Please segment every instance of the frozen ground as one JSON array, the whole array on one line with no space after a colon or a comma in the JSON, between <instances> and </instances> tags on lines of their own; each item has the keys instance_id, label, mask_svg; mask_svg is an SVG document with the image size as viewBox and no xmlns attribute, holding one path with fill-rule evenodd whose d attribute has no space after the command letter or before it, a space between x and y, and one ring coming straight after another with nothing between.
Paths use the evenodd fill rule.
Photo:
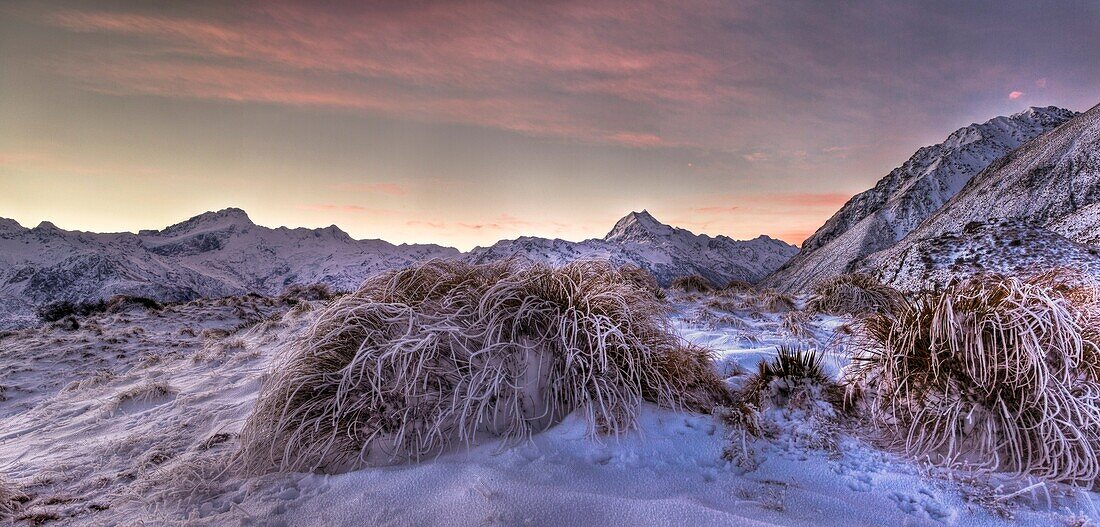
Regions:
<instances>
[{"instance_id":1,"label":"frozen ground","mask_svg":"<svg viewBox=\"0 0 1100 527\"><path fill-rule=\"evenodd\" d=\"M51 525L632 525L1028 525L1083 526L1100 522L1095 493L1031 481L972 476L923 466L876 448L858 427L800 412L772 409L763 417L765 438L751 440L732 433L745 455L732 462L722 458L732 432L713 417L649 407L643 410L637 433L596 442L584 436L585 424L571 418L521 445L485 444L416 464L368 469L336 476L297 474L246 478L234 474L230 460L237 445L236 434L248 413L271 357L312 319L320 303L289 303L258 296L174 305L158 312L137 308L49 326L4 334L0 341L0 475L28 495L18 514L20 524ZM718 368L735 386L784 342L826 343L844 319L809 316L774 299L678 295L676 326L686 339L711 347L719 354ZM830 368L840 368L844 359L831 357Z\"/></svg>"}]
</instances>

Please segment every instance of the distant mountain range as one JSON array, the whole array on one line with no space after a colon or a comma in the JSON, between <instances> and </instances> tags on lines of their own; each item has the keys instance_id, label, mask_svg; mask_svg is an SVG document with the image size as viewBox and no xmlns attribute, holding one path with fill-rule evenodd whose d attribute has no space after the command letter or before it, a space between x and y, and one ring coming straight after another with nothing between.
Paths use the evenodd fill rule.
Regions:
<instances>
[{"instance_id":1,"label":"distant mountain range","mask_svg":"<svg viewBox=\"0 0 1100 527\"><path fill-rule=\"evenodd\" d=\"M595 258L606 259L618 264L635 264L651 272L661 285L667 285L676 278L696 274L703 276L716 285L724 285L732 280L758 282L785 262L797 252L797 247L763 235L751 240L741 241L722 236L712 237L665 225L644 210L640 212L632 212L620 220L605 237L577 242L530 237L501 241L487 248L477 247L467 256L476 263L514 257L556 265L580 258Z\"/></svg>"},{"instance_id":2,"label":"distant mountain range","mask_svg":"<svg viewBox=\"0 0 1100 527\"><path fill-rule=\"evenodd\" d=\"M270 228L254 224L243 210L233 208L202 214L162 230L144 230L137 233L93 233L62 230L48 222L26 229L13 220L0 219L0 328L33 324L35 306L58 301L89 301L126 293L169 302L246 293L278 294L291 284L324 283L337 290L354 290L366 277L383 270L398 268L433 258L464 258L477 262L514 258L558 264L578 258L605 258L619 264L630 263L651 270L663 285L682 275L701 274L721 285L733 279L756 281L771 273L798 250L793 246L764 236L747 241L701 235L660 223L645 211L626 215L605 238L576 242L527 237L505 241L467 253L436 245L396 245L380 240L355 240L336 226L319 229Z\"/></svg>"},{"instance_id":3,"label":"distant mountain range","mask_svg":"<svg viewBox=\"0 0 1100 527\"><path fill-rule=\"evenodd\" d=\"M958 129L942 143L921 149L872 188L852 198L799 249L766 236L744 241L696 234L661 223L646 211L632 212L617 222L606 236L578 242L532 237L505 240L466 253L436 245L396 245L380 240L356 240L335 226L319 229L258 227L239 208L208 212L159 231L102 234L62 230L47 222L28 229L9 219L0 219L0 328L34 323L34 307L59 300L86 301L123 293L170 301L248 293L277 294L292 284L324 283L338 290L353 290L369 275L433 258L463 258L474 263L514 258L557 265L580 258L604 258L618 264L632 263L650 271L663 286L680 276L699 274L720 285L737 279L793 292L808 290L814 283L852 271L870 272L903 289L921 289L981 271L1019 273L1065 266L1100 274L1100 260L1096 245L1100 240L1100 109L1100 105L1080 114L1055 107L1037 108Z\"/></svg>"},{"instance_id":4,"label":"distant mountain range","mask_svg":"<svg viewBox=\"0 0 1100 527\"><path fill-rule=\"evenodd\" d=\"M981 124L973 124L953 132L941 143L919 149L909 160L889 173L871 189L853 197L802 245L800 252L777 271L763 281L764 285L790 291L804 291L821 281L858 269L877 268L862 262L871 254L898 246L899 241L924 234L910 234L965 189L969 189L974 178L1008 154L1074 119L1078 113L1055 107L1034 108L1006 117L998 117ZM978 207L970 218L984 221L996 217L999 212L989 207ZM961 230L962 225L955 224L955 231Z\"/></svg>"}]
</instances>

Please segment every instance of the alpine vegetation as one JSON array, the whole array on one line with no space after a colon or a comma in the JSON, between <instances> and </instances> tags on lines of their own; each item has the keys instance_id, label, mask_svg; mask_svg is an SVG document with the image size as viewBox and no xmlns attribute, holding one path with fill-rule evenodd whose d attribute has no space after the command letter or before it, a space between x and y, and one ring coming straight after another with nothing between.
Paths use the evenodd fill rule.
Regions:
<instances>
[{"instance_id":1,"label":"alpine vegetation","mask_svg":"<svg viewBox=\"0 0 1100 527\"><path fill-rule=\"evenodd\" d=\"M369 278L356 292L335 300L276 365L241 433L241 459L247 472L286 471L342 472L370 465L411 460L442 452L455 443L470 445L487 436L519 441L556 423L575 410L585 417L590 433L618 434L633 428L642 401L707 412L730 397L715 373L708 350L687 344L671 330L667 308L633 268L625 272L604 261L578 261L559 268L506 262L480 265L436 259L407 269Z\"/></svg>"},{"instance_id":2,"label":"alpine vegetation","mask_svg":"<svg viewBox=\"0 0 1100 527\"><path fill-rule=\"evenodd\" d=\"M808 349L798 346L781 346L773 360L760 362L757 371L747 382L741 392L743 398L758 408L777 407L797 407L823 400L833 404L842 402L843 397L842 390L826 371L823 362L824 356L815 349Z\"/></svg>"},{"instance_id":3,"label":"alpine vegetation","mask_svg":"<svg viewBox=\"0 0 1100 527\"><path fill-rule=\"evenodd\" d=\"M1097 343L1094 332L1084 326L1094 318L1096 304L1077 290L1051 289L1048 277L1027 280L997 276L987 276L953 284L938 292L925 294L894 312L876 314L858 322L850 343L855 354L845 376L849 391L869 413L870 418L911 455L974 470L1001 471L1064 482L1091 484L1100 476L1100 385L1097 374Z\"/></svg>"},{"instance_id":4,"label":"alpine vegetation","mask_svg":"<svg viewBox=\"0 0 1100 527\"><path fill-rule=\"evenodd\" d=\"M835 315L860 314L891 311L901 304L903 300L902 294L893 288L878 282L874 277L865 274L853 273L843 275L824 281L816 286L807 306L810 310Z\"/></svg>"},{"instance_id":5,"label":"alpine vegetation","mask_svg":"<svg viewBox=\"0 0 1100 527\"><path fill-rule=\"evenodd\" d=\"M25 500L25 496L13 485L0 477L0 522L11 519L18 509L21 502Z\"/></svg>"},{"instance_id":6,"label":"alpine vegetation","mask_svg":"<svg viewBox=\"0 0 1100 527\"><path fill-rule=\"evenodd\" d=\"M713 291L714 287L712 283L704 277L700 275L692 275L678 278L671 283L668 288L688 293L709 293Z\"/></svg>"}]
</instances>

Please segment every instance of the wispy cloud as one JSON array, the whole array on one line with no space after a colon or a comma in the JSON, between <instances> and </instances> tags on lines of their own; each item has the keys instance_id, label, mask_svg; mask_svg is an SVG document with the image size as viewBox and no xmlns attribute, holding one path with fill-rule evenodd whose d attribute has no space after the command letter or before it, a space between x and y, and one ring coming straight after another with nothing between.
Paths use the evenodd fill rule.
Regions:
<instances>
[{"instance_id":1,"label":"wispy cloud","mask_svg":"<svg viewBox=\"0 0 1100 527\"><path fill-rule=\"evenodd\" d=\"M764 198L763 202L800 207L813 207L838 208L847 202L853 196L845 193L787 193L785 194L771 194Z\"/></svg>"},{"instance_id":2,"label":"wispy cloud","mask_svg":"<svg viewBox=\"0 0 1100 527\"><path fill-rule=\"evenodd\" d=\"M361 215L390 216L398 212L388 209L374 208L351 204L338 204L322 203L320 204L311 204L299 205L298 208L302 210Z\"/></svg>"},{"instance_id":3,"label":"wispy cloud","mask_svg":"<svg viewBox=\"0 0 1100 527\"><path fill-rule=\"evenodd\" d=\"M1008 95L1008 99L1011 100L1016 100L1021 98L1024 94L1024 92L1018 91L1011 91Z\"/></svg>"},{"instance_id":4,"label":"wispy cloud","mask_svg":"<svg viewBox=\"0 0 1100 527\"><path fill-rule=\"evenodd\" d=\"M705 207L698 207L692 208L692 211L705 214L726 214L733 213L739 210L741 207L731 206L709 206Z\"/></svg>"},{"instance_id":5,"label":"wispy cloud","mask_svg":"<svg viewBox=\"0 0 1100 527\"><path fill-rule=\"evenodd\" d=\"M63 70L96 91L310 106L335 106L388 115L480 125L539 135L558 136L637 147L659 146L665 142L658 134L644 130L645 122L611 122L606 111L657 104L690 105L720 101L726 91L715 85L723 66L710 58L659 44L673 37L660 24L680 18L673 8L648 3L627 9L617 4L539 6L468 2L460 7L449 3L368 6L353 10L320 10L310 6L273 2L246 7L230 21L112 11L68 10L49 15L49 22L69 31L138 37L146 41L141 48L121 48L90 62L86 56L63 66ZM656 42L641 41L619 25L648 30ZM618 103L592 107L591 101L603 98ZM612 30L593 32L587 28L604 24Z\"/></svg>"},{"instance_id":6,"label":"wispy cloud","mask_svg":"<svg viewBox=\"0 0 1100 527\"><path fill-rule=\"evenodd\" d=\"M383 194L393 196L402 196L408 194L409 190L407 186L402 184L390 182L381 182L379 183L349 183L332 185L332 189L347 192L357 192L375 194Z\"/></svg>"}]
</instances>

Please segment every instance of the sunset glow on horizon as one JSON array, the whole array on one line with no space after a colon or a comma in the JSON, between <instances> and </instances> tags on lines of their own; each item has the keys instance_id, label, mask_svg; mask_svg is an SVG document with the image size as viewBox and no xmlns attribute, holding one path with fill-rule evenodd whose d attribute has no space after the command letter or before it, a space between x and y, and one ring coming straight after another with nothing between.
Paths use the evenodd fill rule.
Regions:
<instances>
[{"instance_id":1,"label":"sunset glow on horizon","mask_svg":"<svg viewBox=\"0 0 1100 527\"><path fill-rule=\"evenodd\" d=\"M1089 2L1011 2L996 8L950 2L914 3L632 2L602 1L538 3L442 2L301 3L175 4L46 1L0 3L0 215L31 227L46 219L65 229L115 231L161 228L208 210L239 206L259 225L319 227L336 224L357 238L381 238L394 243L436 243L465 249L524 234L577 240L602 236L627 212L646 209L662 222L701 233L744 239L763 234L799 244L850 198L905 161L918 147L939 142L957 128L1035 106L1053 105L1081 111L1097 103L1100 70L1089 66L1100 49L1100 4Z\"/></svg>"}]
</instances>

